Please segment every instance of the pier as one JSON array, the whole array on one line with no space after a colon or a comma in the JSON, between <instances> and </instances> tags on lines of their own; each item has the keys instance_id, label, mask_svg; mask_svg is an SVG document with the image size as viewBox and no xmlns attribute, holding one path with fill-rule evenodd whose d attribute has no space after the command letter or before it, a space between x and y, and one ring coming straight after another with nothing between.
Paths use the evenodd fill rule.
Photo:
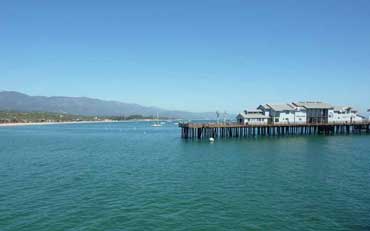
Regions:
<instances>
[{"instance_id":1,"label":"pier","mask_svg":"<svg viewBox=\"0 0 370 231\"><path fill-rule=\"evenodd\" d=\"M349 123L327 123L293 124L248 124L246 125L234 123L180 123L179 126L181 129L181 137L184 139L193 139L216 138L248 137L271 136L309 135L314 135L323 134L327 135L346 134L370 134L370 121L363 121L365 122Z\"/></svg>"}]
</instances>

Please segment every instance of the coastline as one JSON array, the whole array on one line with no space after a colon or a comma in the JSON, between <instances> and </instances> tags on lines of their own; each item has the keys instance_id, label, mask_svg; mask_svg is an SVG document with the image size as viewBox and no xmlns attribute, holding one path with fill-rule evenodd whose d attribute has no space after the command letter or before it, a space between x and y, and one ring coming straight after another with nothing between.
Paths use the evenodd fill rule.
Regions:
<instances>
[{"instance_id":1,"label":"coastline","mask_svg":"<svg viewBox=\"0 0 370 231\"><path fill-rule=\"evenodd\" d=\"M20 123L0 123L0 128L3 127L9 127L28 126L36 126L43 125L41 126L48 125L52 125L71 124L84 124L103 123L116 123L123 122L121 123L134 122L150 122L155 121L157 120L147 119L144 119L140 120L124 120L120 121L114 120L92 121L76 121L56 122L40 122Z\"/></svg>"},{"instance_id":2,"label":"coastline","mask_svg":"<svg viewBox=\"0 0 370 231\"><path fill-rule=\"evenodd\" d=\"M9 127L26 126L51 125L68 124L81 124L98 123L105 123L120 122L118 121L67 121L65 122L39 122L21 123L6 123L0 124L0 127Z\"/></svg>"}]
</instances>

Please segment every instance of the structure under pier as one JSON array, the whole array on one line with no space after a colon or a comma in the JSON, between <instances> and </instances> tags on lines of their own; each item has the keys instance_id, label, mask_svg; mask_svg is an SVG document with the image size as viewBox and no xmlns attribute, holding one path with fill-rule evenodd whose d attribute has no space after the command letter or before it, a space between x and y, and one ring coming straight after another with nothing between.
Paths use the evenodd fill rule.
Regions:
<instances>
[{"instance_id":1,"label":"structure under pier","mask_svg":"<svg viewBox=\"0 0 370 231\"><path fill-rule=\"evenodd\" d=\"M324 134L328 135L343 134L370 134L370 121L365 122L355 123L328 123L306 124L269 124L251 125L253 124L244 125L233 123L180 123L179 126L181 129L181 137L185 139L221 138L242 137L271 136L302 135L311 135Z\"/></svg>"}]
</instances>

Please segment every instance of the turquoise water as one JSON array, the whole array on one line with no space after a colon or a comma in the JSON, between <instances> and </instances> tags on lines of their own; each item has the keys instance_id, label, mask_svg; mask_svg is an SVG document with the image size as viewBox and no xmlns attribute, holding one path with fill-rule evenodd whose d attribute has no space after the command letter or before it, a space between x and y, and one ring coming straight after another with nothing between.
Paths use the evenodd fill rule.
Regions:
<instances>
[{"instance_id":1,"label":"turquoise water","mask_svg":"<svg viewBox=\"0 0 370 231\"><path fill-rule=\"evenodd\" d=\"M179 138L180 132L174 123L160 128L152 128L149 123L112 123L103 124L59 125L0 128L0 230L54 231L65 230L277 230L370 230L370 136L327 136L216 140L214 144L196 141L184 141Z\"/></svg>"}]
</instances>

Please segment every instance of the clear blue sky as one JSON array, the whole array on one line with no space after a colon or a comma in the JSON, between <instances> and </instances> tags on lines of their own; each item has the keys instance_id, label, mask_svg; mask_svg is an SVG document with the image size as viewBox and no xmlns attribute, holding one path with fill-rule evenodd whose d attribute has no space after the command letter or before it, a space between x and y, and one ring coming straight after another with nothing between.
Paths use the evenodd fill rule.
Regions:
<instances>
[{"instance_id":1,"label":"clear blue sky","mask_svg":"<svg viewBox=\"0 0 370 231\"><path fill-rule=\"evenodd\" d=\"M296 100L321 100L336 104L349 104L365 109L370 107L370 0L267 1L228 0L220 1L187 0L183 1L76 1L33 1L1 0L0 5L0 90L14 90L33 95L47 95L84 96L116 100L166 108L199 111L225 110L236 113L244 108L255 107L262 103L290 102Z\"/></svg>"}]
</instances>

